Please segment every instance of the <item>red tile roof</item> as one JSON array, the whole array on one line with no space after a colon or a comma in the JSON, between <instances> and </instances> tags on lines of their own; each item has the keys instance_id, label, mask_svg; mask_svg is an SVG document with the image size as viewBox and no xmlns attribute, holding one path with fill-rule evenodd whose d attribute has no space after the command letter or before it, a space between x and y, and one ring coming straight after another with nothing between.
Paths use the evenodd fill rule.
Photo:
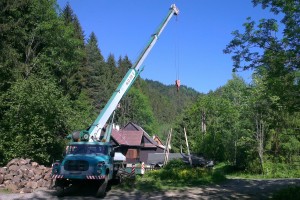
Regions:
<instances>
[{"instance_id":1,"label":"red tile roof","mask_svg":"<svg viewBox=\"0 0 300 200\"><path fill-rule=\"evenodd\" d=\"M112 138L120 145L134 146L138 146L146 148L153 148L157 147L162 149L166 149L165 148L162 144L159 144L151 137L138 125L131 122L129 122L124 128L120 130L114 129L112 131Z\"/></svg>"},{"instance_id":2,"label":"red tile roof","mask_svg":"<svg viewBox=\"0 0 300 200\"><path fill-rule=\"evenodd\" d=\"M141 145L141 141L143 136L143 131L133 131L119 130L113 129L112 132L112 136L119 145L139 146Z\"/></svg>"}]
</instances>

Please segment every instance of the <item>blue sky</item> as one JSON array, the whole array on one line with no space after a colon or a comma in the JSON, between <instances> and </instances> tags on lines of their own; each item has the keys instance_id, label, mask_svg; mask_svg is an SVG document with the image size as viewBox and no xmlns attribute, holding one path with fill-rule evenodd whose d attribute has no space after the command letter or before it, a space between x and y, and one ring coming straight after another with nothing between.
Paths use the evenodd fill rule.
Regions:
<instances>
[{"instance_id":1,"label":"blue sky","mask_svg":"<svg viewBox=\"0 0 300 200\"><path fill-rule=\"evenodd\" d=\"M138 56L168 12L169 8L174 2L180 11L179 17L173 17L165 29L144 63L145 68L141 75L145 80L145 78L161 82L167 85L173 84L178 76L182 84L195 89L199 92L206 93L224 85L232 76L232 64L231 55L223 54L223 50L233 37L231 34L234 30L243 30L242 25L249 16L256 20L273 17L269 11L260 9L262 7L253 7L251 0L153 0L57 0L61 9L69 2L74 12L78 17L87 39L92 31L96 34L102 55L107 58L110 53L114 54L116 60L121 56L127 55L133 64ZM243 77L247 82L251 82L251 72L243 72L238 74Z\"/></svg>"}]
</instances>

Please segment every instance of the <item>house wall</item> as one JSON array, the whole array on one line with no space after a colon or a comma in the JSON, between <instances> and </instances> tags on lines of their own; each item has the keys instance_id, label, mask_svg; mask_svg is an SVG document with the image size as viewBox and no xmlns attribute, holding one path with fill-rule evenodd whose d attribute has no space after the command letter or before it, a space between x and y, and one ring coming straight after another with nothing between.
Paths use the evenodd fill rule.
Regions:
<instances>
[{"instance_id":1,"label":"house wall","mask_svg":"<svg viewBox=\"0 0 300 200\"><path fill-rule=\"evenodd\" d=\"M148 154L151 153L163 153L164 151L163 149L159 148L141 148L140 153L140 161L146 163L147 163L148 159Z\"/></svg>"},{"instance_id":2,"label":"house wall","mask_svg":"<svg viewBox=\"0 0 300 200\"><path fill-rule=\"evenodd\" d=\"M126 162L129 163L136 163L140 161L140 149L138 147L130 146L121 146L115 150L117 151L115 152L119 152L123 154L126 158Z\"/></svg>"},{"instance_id":3,"label":"house wall","mask_svg":"<svg viewBox=\"0 0 300 200\"><path fill-rule=\"evenodd\" d=\"M118 148L117 147L116 152L120 152L124 155L125 155L127 164L128 163L133 163L142 162L147 163L149 153L163 153L163 149L159 148L142 148L130 146L122 146Z\"/></svg>"}]
</instances>

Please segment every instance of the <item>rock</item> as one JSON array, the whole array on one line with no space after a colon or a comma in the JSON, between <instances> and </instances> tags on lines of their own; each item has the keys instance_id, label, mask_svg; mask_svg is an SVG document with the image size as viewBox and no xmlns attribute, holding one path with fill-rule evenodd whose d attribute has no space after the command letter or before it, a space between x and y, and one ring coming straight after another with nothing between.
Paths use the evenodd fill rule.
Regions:
<instances>
[{"instance_id":1,"label":"rock","mask_svg":"<svg viewBox=\"0 0 300 200\"><path fill-rule=\"evenodd\" d=\"M47 168L43 165L41 165L38 167L38 169L43 171Z\"/></svg>"},{"instance_id":2,"label":"rock","mask_svg":"<svg viewBox=\"0 0 300 200\"><path fill-rule=\"evenodd\" d=\"M9 185L11 182L11 180L6 180L2 183L6 186Z\"/></svg>"},{"instance_id":3,"label":"rock","mask_svg":"<svg viewBox=\"0 0 300 200\"><path fill-rule=\"evenodd\" d=\"M53 186L53 182L51 181L44 181L44 183L43 187L47 188L51 188L49 187Z\"/></svg>"},{"instance_id":4,"label":"rock","mask_svg":"<svg viewBox=\"0 0 300 200\"><path fill-rule=\"evenodd\" d=\"M23 178L24 173L22 173L24 172L20 169L17 170L18 175L16 176L18 176L22 178Z\"/></svg>"},{"instance_id":5,"label":"rock","mask_svg":"<svg viewBox=\"0 0 300 200\"><path fill-rule=\"evenodd\" d=\"M44 166L45 165L40 165L36 162L33 162L29 159L22 159L24 158L18 159L17 158L12 160L4 167L0 168L0 186L7 189L12 192L29 193L39 188L49 187L51 183L51 173L52 169Z\"/></svg>"},{"instance_id":6,"label":"rock","mask_svg":"<svg viewBox=\"0 0 300 200\"><path fill-rule=\"evenodd\" d=\"M20 159L16 158L12 160L6 165L8 167L12 165L17 165L19 161L19 160Z\"/></svg>"},{"instance_id":7,"label":"rock","mask_svg":"<svg viewBox=\"0 0 300 200\"><path fill-rule=\"evenodd\" d=\"M49 172L45 174L44 179L48 181L49 180L51 179L51 172Z\"/></svg>"},{"instance_id":8,"label":"rock","mask_svg":"<svg viewBox=\"0 0 300 200\"><path fill-rule=\"evenodd\" d=\"M4 177L4 180L11 180L13 177L14 176L10 174L6 174Z\"/></svg>"},{"instance_id":9,"label":"rock","mask_svg":"<svg viewBox=\"0 0 300 200\"><path fill-rule=\"evenodd\" d=\"M32 162L31 165L33 167L38 167L40 165L36 162Z\"/></svg>"},{"instance_id":10,"label":"rock","mask_svg":"<svg viewBox=\"0 0 300 200\"><path fill-rule=\"evenodd\" d=\"M0 168L0 174L6 174L7 171L7 167L4 167Z\"/></svg>"},{"instance_id":11,"label":"rock","mask_svg":"<svg viewBox=\"0 0 300 200\"><path fill-rule=\"evenodd\" d=\"M14 184L10 184L6 186L6 190L7 189L12 192L14 193L18 192L18 187Z\"/></svg>"},{"instance_id":12,"label":"rock","mask_svg":"<svg viewBox=\"0 0 300 200\"><path fill-rule=\"evenodd\" d=\"M43 170L36 169L35 171L34 171L36 175L41 175L43 172Z\"/></svg>"},{"instance_id":13,"label":"rock","mask_svg":"<svg viewBox=\"0 0 300 200\"><path fill-rule=\"evenodd\" d=\"M19 166L17 165L10 165L8 168L9 171L17 171L19 168Z\"/></svg>"},{"instance_id":14,"label":"rock","mask_svg":"<svg viewBox=\"0 0 300 200\"><path fill-rule=\"evenodd\" d=\"M25 159L29 165L30 161L31 163L31 159Z\"/></svg>"},{"instance_id":15,"label":"rock","mask_svg":"<svg viewBox=\"0 0 300 200\"><path fill-rule=\"evenodd\" d=\"M34 175L35 175L33 170L29 170L28 172L28 176L29 178L33 178L34 180Z\"/></svg>"},{"instance_id":16,"label":"rock","mask_svg":"<svg viewBox=\"0 0 300 200\"><path fill-rule=\"evenodd\" d=\"M40 175L35 175L34 178L35 181L37 181L41 179L43 177Z\"/></svg>"},{"instance_id":17,"label":"rock","mask_svg":"<svg viewBox=\"0 0 300 200\"><path fill-rule=\"evenodd\" d=\"M9 174L13 176L14 176L18 175L18 171L12 170L8 172L10 173Z\"/></svg>"},{"instance_id":18,"label":"rock","mask_svg":"<svg viewBox=\"0 0 300 200\"><path fill-rule=\"evenodd\" d=\"M24 188L26 186L27 182L28 181L22 180L21 181L19 184L19 187L22 188Z\"/></svg>"},{"instance_id":19,"label":"rock","mask_svg":"<svg viewBox=\"0 0 300 200\"><path fill-rule=\"evenodd\" d=\"M29 188L36 189L38 186L37 182L31 181L29 181L29 183L28 181L25 187L25 188Z\"/></svg>"},{"instance_id":20,"label":"rock","mask_svg":"<svg viewBox=\"0 0 300 200\"><path fill-rule=\"evenodd\" d=\"M0 177L0 186L4 181L4 175L1 174Z\"/></svg>"},{"instance_id":21,"label":"rock","mask_svg":"<svg viewBox=\"0 0 300 200\"><path fill-rule=\"evenodd\" d=\"M19 164L21 166L23 166L30 163L31 160L29 159L20 159Z\"/></svg>"},{"instance_id":22,"label":"rock","mask_svg":"<svg viewBox=\"0 0 300 200\"><path fill-rule=\"evenodd\" d=\"M29 188L22 188L20 191L20 193L29 193L33 192L33 190Z\"/></svg>"},{"instance_id":23,"label":"rock","mask_svg":"<svg viewBox=\"0 0 300 200\"><path fill-rule=\"evenodd\" d=\"M20 165L20 169L24 171L24 170L28 170L30 166L25 165L22 165L21 167Z\"/></svg>"},{"instance_id":24,"label":"rock","mask_svg":"<svg viewBox=\"0 0 300 200\"><path fill-rule=\"evenodd\" d=\"M45 183L46 182L42 179L41 179L37 181L37 184L38 188L43 187L44 187Z\"/></svg>"},{"instance_id":25,"label":"rock","mask_svg":"<svg viewBox=\"0 0 300 200\"><path fill-rule=\"evenodd\" d=\"M15 176L11 179L13 183L17 183L21 182L21 177L19 176Z\"/></svg>"}]
</instances>

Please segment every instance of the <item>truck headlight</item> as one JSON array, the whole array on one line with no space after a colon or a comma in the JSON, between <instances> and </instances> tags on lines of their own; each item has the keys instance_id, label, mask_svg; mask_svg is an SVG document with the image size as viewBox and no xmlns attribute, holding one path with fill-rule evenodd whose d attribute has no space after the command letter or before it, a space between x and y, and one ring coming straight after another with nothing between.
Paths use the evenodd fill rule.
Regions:
<instances>
[{"instance_id":1,"label":"truck headlight","mask_svg":"<svg viewBox=\"0 0 300 200\"><path fill-rule=\"evenodd\" d=\"M83 136L84 141L85 140L88 140L89 138L89 134L87 133L86 132Z\"/></svg>"},{"instance_id":2,"label":"truck headlight","mask_svg":"<svg viewBox=\"0 0 300 200\"><path fill-rule=\"evenodd\" d=\"M100 161L99 163L98 161L97 167L100 168L103 166L104 166L105 162L104 161Z\"/></svg>"},{"instance_id":3,"label":"truck headlight","mask_svg":"<svg viewBox=\"0 0 300 200\"><path fill-rule=\"evenodd\" d=\"M59 170L60 163L58 162L56 162L52 164L52 173L54 174L58 174Z\"/></svg>"}]
</instances>

